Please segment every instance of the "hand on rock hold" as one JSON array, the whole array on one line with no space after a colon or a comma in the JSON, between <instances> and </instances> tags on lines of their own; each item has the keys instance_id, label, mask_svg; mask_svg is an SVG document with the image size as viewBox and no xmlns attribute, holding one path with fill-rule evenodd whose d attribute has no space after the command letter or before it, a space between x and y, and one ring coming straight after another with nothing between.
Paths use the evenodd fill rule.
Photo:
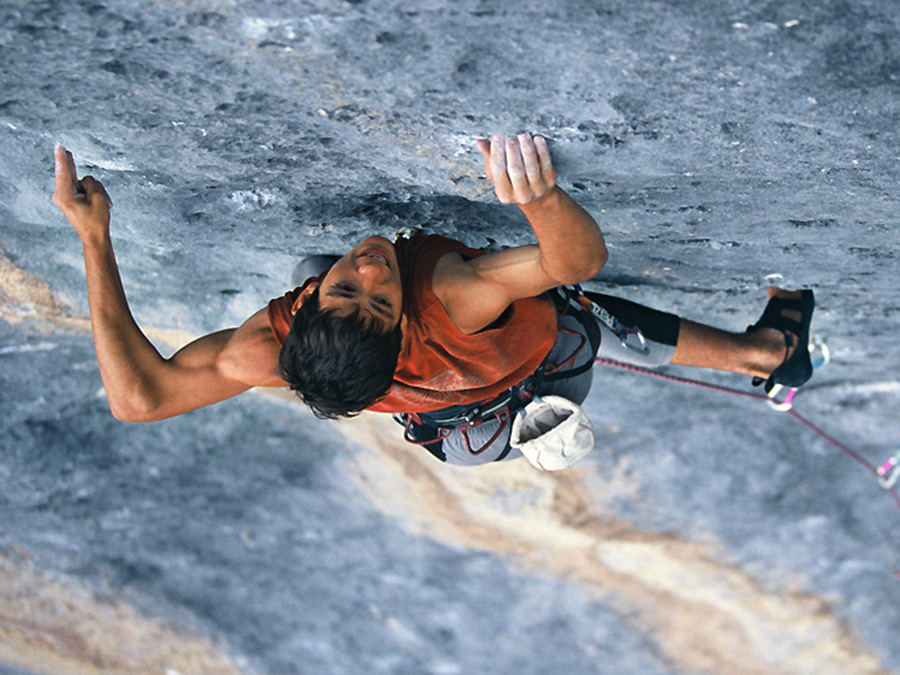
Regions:
<instances>
[{"instance_id":1,"label":"hand on rock hold","mask_svg":"<svg viewBox=\"0 0 900 675\"><path fill-rule=\"evenodd\" d=\"M499 202L507 204L528 204L538 201L552 192L556 184L557 175L552 163L546 140L540 136L533 136L527 132L513 138L504 138L500 136L493 136L491 140L478 139L477 146L484 156L486 175L493 181Z\"/></svg>"}]
</instances>

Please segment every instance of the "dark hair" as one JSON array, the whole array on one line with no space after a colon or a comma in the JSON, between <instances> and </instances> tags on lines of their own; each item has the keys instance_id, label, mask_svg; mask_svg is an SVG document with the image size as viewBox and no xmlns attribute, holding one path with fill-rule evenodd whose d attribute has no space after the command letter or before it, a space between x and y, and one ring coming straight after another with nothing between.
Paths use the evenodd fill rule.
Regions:
<instances>
[{"instance_id":1,"label":"dark hair","mask_svg":"<svg viewBox=\"0 0 900 675\"><path fill-rule=\"evenodd\" d=\"M402 334L399 325L389 333L384 333L378 324L363 319L358 311L344 316L336 315L333 311L321 310L319 304L319 292L317 288L297 311L279 355L279 369L282 376L309 407L317 417L331 419L354 416L389 393L401 346Z\"/></svg>"}]
</instances>

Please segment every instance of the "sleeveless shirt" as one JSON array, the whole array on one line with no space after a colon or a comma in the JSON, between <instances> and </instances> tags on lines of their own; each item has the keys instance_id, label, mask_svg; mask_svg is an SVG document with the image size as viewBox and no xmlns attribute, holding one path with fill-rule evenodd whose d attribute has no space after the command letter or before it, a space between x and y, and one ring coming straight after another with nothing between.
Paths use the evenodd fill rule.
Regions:
<instances>
[{"instance_id":1,"label":"sleeveless shirt","mask_svg":"<svg viewBox=\"0 0 900 675\"><path fill-rule=\"evenodd\" d=\"M498 322L474 334L463 334L452 322L433 290L432 281L435 267L442 256L453 251L468 259L484 255L484 251L469 248L457 241L437 235L417 236L395 243L400 268L403 291L403 313L407 319L393 384L388 394L368 409L377 412L399 413L432 411L455 405L465 405L493 399L534 372L555 343L557 332L556 312L552 302L543 295L514 301ZM280 346L289 332L292 319L291 309L303 286L269 302L268 317L275 338Z\"/></svg>"}]
</instances>

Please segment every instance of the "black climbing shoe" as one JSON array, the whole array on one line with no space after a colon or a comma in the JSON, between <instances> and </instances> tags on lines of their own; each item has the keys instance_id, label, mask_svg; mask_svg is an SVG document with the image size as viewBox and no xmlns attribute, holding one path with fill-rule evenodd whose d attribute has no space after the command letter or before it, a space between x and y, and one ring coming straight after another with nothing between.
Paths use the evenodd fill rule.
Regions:
<instances>
[{"instance_id":1,"label":"black climbing shoe","mask_svg":"<svg viewBox=\"0 0 900 675\"><path fill-rule=\"evenodd\" d=\"M780 366L773 371L767 379L753 378L754 387L765 382L765 391L770 392L776 384L794 388L801 386L810 379L813 369L809 352L809 328L815 304L813 290L802 290L800 299L789 299L774 297L770 299L761 318L753 325L747 328L748 333L760 328L773 328L783 333L788 354ZM800 312L801 317L799 322L783 315L788 311Z\"/></svg>"}]
</instances>

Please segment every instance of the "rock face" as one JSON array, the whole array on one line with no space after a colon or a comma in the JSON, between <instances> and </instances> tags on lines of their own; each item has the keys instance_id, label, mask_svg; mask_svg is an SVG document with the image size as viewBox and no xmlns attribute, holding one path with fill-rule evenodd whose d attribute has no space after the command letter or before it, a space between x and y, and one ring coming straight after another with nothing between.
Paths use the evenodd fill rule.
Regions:
<instances>
[{"instance_id":1,"label":"rock face","mask_svg":"<svg viewBox=\"0 0 900 675\"><path fill-rule=\"evenodd\" d=\"M6 3L0 6L0 466L3 560L0 661L33 672L214 668L266 673L317 672L884 672L900 670L899 510L870 475L796 422L749 402L600 369L587 408L600 432L598 447L575 471L552 479L515 464L460 473L385 439L396 432L385 420L334 426L272 396L252 394L173 420L144 426L119 423L108 414L90 341L80 248L75 234L50 202L54 140L73 149L81 170L102 179L114 199L113 240L134 314L167 354L194 335L237 324L287 288L292 267L303 254L341 252L365 236L414 225L484 247L532 242L527 223L515 208L496 204L473 142L478 136L531 130L548 136L562 186L601 221L612 257L594 287L739 332L759 317L766 283L816 289L815 332L828 336L833 360L797 398L797 409L876 464L898 449L900 298L897 291L900 35L890 2L489 2L311 1ZM709 374L708 380L750 388L738 378Z\"/></svg>"}]
</instances>

